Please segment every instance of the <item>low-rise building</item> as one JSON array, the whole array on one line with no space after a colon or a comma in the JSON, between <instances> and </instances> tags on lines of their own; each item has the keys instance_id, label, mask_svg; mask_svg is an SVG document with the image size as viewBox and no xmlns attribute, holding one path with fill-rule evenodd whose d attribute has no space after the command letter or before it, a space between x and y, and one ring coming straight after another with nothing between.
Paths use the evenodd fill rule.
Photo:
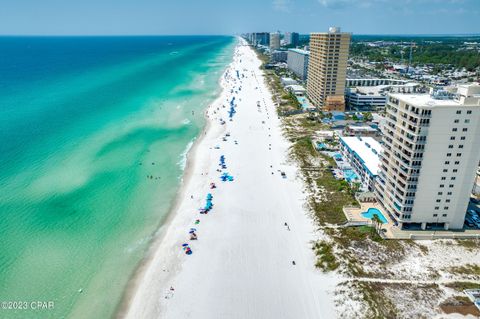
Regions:
<instances>
[{"instance_id":1,"label":"low-rise building","mask_svg":"<svg viewBox=\"0 0 480 319\"><path fill-rule=\"evenodd\" d=\"M294 95L299 96L305 96L306 92L306 90L303 86L299 85L288 85L284 88L288 91L293 93Z\"/></svg>"},{"instance_id":2,"label":"low-rise building","mask_svg":"<svg viewBox=\"0 0 480 319\"><path fill-rule=\"evenodd\" d=\"M309 58L309 52L304 50L296 49L289 49L288 52L287 62L289 70L290 70L303 81L307 79L308 68Z\"/></svg>"},{"instance_id":3,"label":"low-rise building","mask_svg":"<svg viewBox=\"0 0 480 319\"><path fill-rule=\"evenodd\" d=\"M355 110L367 111L384 109L386 105L388 93L415 93L419 91L420 85L417 83L406 83L402 84L395 84L371 86L348 87L346 91L346 101L349 108Z\"/></svg>"},{"instance_id":4,"label":"low-rise building","mask_svg":"<svg viewBox=\"0 0 480 319\"><path fill-rule=\"evenodd\" d=\"M284 86L293 85L297 85L298 83L297 81L291 78L287 77L284 77L280 79L282 85Z\"/></svg>"},{"instance_id":5,"label":"low-rise building","mask_svg":"<svg viewBox=\"0 0 480 319\"><path fill-rule=\"evenodd\" d=\"M376 129L370 126L366 125L347 125L344 130L343 133L344 136L351 136L372 137L376 137L379 135L379 131Z\"/></svg>"},{"instance_id":6,"label":"low-rise building","mask_svg":"<svg viewBox=\"0 0 480 319\"><path fill-rule=\"evenodd\" d=\"M374 190L375 179L378 173L379 163L380 163L379 154L382 150L380 143L371 137L362 137L358 136L354 137L340 137L340 147L343 157L348 160L348 161L362 182L364 188L370 191Z\"/></svg>"},{"instance_id":7,"label":"low-rise building","mask_svg":"<svg viewBox=\"0 0 480 319\"><path fill-rule=\"evenodd\" d=\"M288 57L287 51L283 50L276 50L271 53L271 60L273 63L286 62L287 62L287 55Z\"/></svg>"}]
</instances>

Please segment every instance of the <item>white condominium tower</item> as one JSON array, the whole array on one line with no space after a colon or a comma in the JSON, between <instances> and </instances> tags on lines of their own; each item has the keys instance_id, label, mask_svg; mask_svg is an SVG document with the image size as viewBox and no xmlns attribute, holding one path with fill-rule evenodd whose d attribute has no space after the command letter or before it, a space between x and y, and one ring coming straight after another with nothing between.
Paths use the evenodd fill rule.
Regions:
<instances>
[{"instance_id":1,"label":"white condominium tower","mask_svg":"<svg viewBox=\"0 0 480 319\"><path fill-rule=\"evenodd\" d=\"M383 129L383 146L378 177L375 190L377 197L387 212L401 227L410 226L424 229L433 226L448 229L462 229L471 191L480 158L480 84L458 85L456 92L438 91L431 90L430 94L390 94L387 103L386 119Z\"/></svg>"},{"instance_id":2,"label":"white condominium tower","mask_svg":"<svg viewBox=\"0 0 480 319\"><path fill-rule=\"evenodd\" d=\"M311 33L310 38L310 53L308 69L307 90L307 94L309 98L315 106L325 111L345 111L345 101L344 97L345 91L346 74L351 34L349 33L340 32L340 28L336 27L330 27L329 32L321 33Z\"/></svg>"},{"instance_id":3,"label":"white condominium tower","mask_svg":"<svg viewBox=\"0 0 480 319\"><path fill-rule=\"evenodd\" d=\"M280 33L278 32L274 32L276 33L270 33L270 48L272 51L280 48Z\"/></svg>"}]
</instances>

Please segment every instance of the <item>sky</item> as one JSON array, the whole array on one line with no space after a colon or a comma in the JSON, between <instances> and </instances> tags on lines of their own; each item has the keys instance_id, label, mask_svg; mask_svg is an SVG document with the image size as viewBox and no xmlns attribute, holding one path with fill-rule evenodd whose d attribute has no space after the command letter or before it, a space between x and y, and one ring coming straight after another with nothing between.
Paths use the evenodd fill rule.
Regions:
<instances>
[{"instance_id":1,"label":"sky","mask_svg":"<svg viewBox=\"0 0 480 319\"><path fill-rule=\"evenodd\" d=\"M0 0L0 35L145 35L208 34L236 34L255 31L295 31L303 34L326 31L329 26L340 26L343 31L359 34L480 34L480 0L169 0Z\"/></svg>"}]
</instances>

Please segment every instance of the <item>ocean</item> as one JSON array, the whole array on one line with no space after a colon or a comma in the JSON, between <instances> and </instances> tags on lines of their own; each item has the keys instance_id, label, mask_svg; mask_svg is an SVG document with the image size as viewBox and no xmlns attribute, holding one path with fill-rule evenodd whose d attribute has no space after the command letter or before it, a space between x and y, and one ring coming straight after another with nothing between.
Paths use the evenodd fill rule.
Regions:
<instances>
[{"instance_id":1,"label":"ocean","mask_svg":"<svg viewBox=\"0 0 480 319\"><path fill-rule=\"evenodd\" d=\"M218 96L220 89L218 81L232 57L235 38L220 36L164 36L160 37L0 37L0 288L0 318L107 318L113 315L128 281L147 250L150 239L167 215L181 181L186 152L205 124L203 110Z\"/></svg>"}]
</instances>

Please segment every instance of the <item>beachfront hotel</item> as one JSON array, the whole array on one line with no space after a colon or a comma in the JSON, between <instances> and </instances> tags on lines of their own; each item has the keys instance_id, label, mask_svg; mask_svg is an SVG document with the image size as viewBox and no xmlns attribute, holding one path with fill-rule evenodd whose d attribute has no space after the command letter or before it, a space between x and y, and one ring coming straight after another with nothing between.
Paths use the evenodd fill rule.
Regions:
<instances>
[{"instance_id":1,"label":"beachfront hotel","mask_svg":"<svg viewBox=\"0 0 480 319\"><path fill-rule=\"evenodd\" d=\"M480 84L460 85L448 92L441 90L437 91L431 90L430 94L389 94L386 110L386 121L383 127L383 146L375 192L377 198L389 215L403 228L415 228L424 229L432 227L442 227L446 229L462 229L466 211L480 157Z\"/></svg>"},{"instance_id":2,"label":"beachfront hotel","mask_svg":"<svg viewBox=\"0 0 480 319\"><path fill-rule=\"evenodd\" d=\"M288 69L290 70L304 82L307 78L308 67L309 59L309 52L304 50L298 49L289 49L287 55L287 61Z\"/></svg>"},{"instance_id":3,"label":"beachfront hotel","mask_svg":"<svg viewBox=\"0 0 480 319\"><path fill-rule=\"evenodd\" d=\"M309 98L315 106L325 111L345 111L345 100L344 96L345 90L346 75L351 33L340 32L340 28L336 27L331 27L328 32L322 33L311 33L310 38L310 53L308 69L307 94Z\"/></svg>"},{"instance_id":4,"label":"beachfront hotel","mask_svg":"<svg viewBox=\"0 0 480 319\"><path fill-rule=\"evenodd\" d=\"M274 32L276 33L270 33L270 51L277 50L280 48L280 33L278 32Z\"/></svg>"}]
</instances>

